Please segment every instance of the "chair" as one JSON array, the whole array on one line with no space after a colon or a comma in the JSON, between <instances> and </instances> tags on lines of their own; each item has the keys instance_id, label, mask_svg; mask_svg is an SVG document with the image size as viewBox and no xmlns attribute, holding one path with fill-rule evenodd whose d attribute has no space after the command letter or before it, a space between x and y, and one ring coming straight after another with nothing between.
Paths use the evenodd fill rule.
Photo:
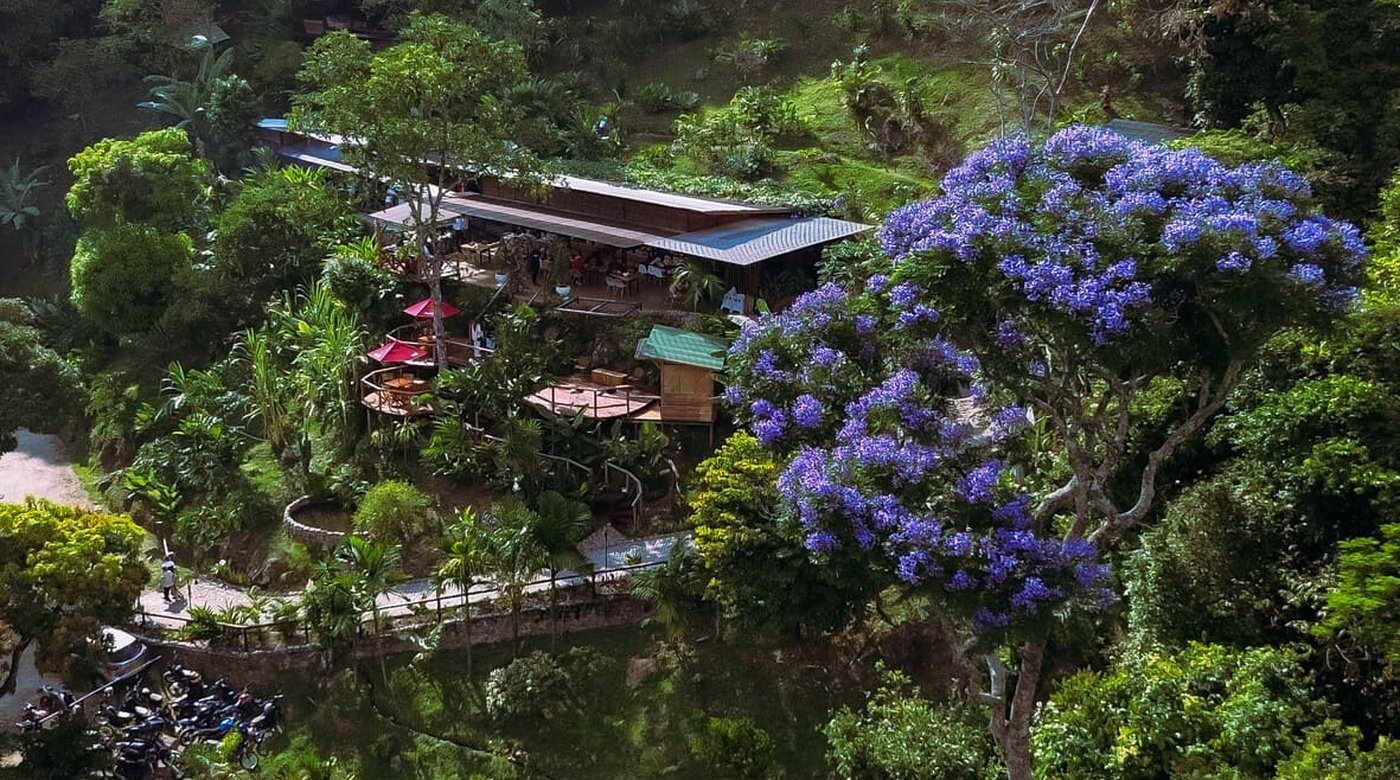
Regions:
<instances>
[{"instance_id":1,"label":"chair","mask_svg":"<svg viewBox=\"0 0 1400 780\"><path fill-rule=\"evenodd\" d=\"M724 295L721 306L721 311L729 311L738 314L745 314L745 296L737 292L736 288L731 287L729 291Z\"/></svg>"},{"instance_id":2,"label":"chair","mask_svg":"<svg viewBox=\"0 0 1400 780\"><path fill-rule=\"evenodd\" d=\"M607 290L610 295L622 296L627 291L628 283L609 274L606 280Z\"/></svg>"}]
</instances>

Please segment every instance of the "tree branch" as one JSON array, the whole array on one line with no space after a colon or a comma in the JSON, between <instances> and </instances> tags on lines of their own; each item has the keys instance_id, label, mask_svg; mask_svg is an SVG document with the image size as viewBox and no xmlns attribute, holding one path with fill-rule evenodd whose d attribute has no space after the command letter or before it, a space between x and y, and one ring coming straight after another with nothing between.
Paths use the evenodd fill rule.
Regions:
<instances>
[{"instance_id":1,"label":"tree branch","mask_svg":"<svg viewBox=\"0 0 1400 780\"><path fill-rule=\"evenodd\" d=\"M1126 511L1113 515L1088 538L1090 542L1099 545L1117 536L1144 518L1150 511L1155 500L1157 476L1162 465L1180 445L1193 435L1222 408L1238 380L1242 367L1241 362L1237 360L1230 363L1213 389L1204 381L1199 406L1182 424L1170 432L1157 449L1150 453L1140 479L1139 493L1136 503ZM1095 493L1102 493L1102 486L1096 485L1091 488Z\"/></svg>"}]
</instances>

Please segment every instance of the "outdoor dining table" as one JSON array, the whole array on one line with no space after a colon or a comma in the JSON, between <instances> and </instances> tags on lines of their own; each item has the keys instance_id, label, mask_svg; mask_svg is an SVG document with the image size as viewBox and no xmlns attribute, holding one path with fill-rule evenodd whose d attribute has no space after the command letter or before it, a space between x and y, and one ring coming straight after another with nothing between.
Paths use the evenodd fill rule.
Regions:
<instances>
[{"instance_id":1,"label":"outdoor dining table","mask_svg":"<svg viewBox=\"0 0 1400 780\"><path fill-rule=\"evenodd\" d=\"M384 382L384 388L401 392L422 392L428 390L429 381L415 377L403 376L390 378Z\"/></svg>"},{"instance_id":2,"label":"outdoor dining table","mask_svg":"<svg viewBox=\"0 0 1400 780\"><path fill-rule=\"evenodd\" d=\"M618 282L629 292L635 292L639 277L636 272L614 272L609 274L609 278Z\"/></svg>"}]
</instances>

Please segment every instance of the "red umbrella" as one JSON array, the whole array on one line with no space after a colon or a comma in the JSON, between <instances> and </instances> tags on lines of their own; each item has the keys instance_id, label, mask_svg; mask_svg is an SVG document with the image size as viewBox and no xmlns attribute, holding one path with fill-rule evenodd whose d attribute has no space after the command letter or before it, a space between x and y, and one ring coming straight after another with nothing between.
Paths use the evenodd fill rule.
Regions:
<instances>
[{"instance_id":1,"label":"red umbrella","mask_svg":"<svg viewBox=\"0 0 1400 780\"><path fill-rule=\"evenodd\" d=\"M427 356L427 351L418 347L395 341L390 341L371 351L369 357L384 364L409 362L419 360Z\"/></svg>"},{"instance_id":2,"label":"red umbrella","mask_svg":"<svg viewBox=\"0 0 1400 780\"><path fill-rule=\"evenodd\" d=\"M430 318L434 316L434 308L432 298L426 298L406 308L404 312L409 315L416 318ZM453 316L459 312L457 308L448 303L444 302L441 305L441 313L444 318Z\"/></svg>"}]
</instances>

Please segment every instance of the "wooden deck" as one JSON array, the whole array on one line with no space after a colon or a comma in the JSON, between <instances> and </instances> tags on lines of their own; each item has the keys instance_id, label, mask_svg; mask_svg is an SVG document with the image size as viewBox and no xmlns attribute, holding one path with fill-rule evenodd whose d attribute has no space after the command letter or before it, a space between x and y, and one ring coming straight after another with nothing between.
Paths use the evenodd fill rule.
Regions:
<instances>
[{"instance_id":1,"label":"wooden deck","mask_svg":"<svg viewBox=\"0 0 1400 780\"><path fill-rule=\"evenodd\" d=\"M386 415L404 418L411 418L432 413L434 409L430 403L407 401L400 395L391 391L382 391L376 390L368 393L362 397L362 404L373 411Z\"/></svg>"},{"instance_id":2,"label":"wooden deck","mask_svg":"<svg viewBox=\"0 0 1400 780\"><path fill-rule=\"evenodd\" d=\"M569 377L526 397L527 402L539 408L564 416L571 416L583 410L586 416L592 419L608 420L629 419L656 404L658 396L634 393L625 387L612 387L596 384L582 377Z\"/></svg>"}]
</instances>

